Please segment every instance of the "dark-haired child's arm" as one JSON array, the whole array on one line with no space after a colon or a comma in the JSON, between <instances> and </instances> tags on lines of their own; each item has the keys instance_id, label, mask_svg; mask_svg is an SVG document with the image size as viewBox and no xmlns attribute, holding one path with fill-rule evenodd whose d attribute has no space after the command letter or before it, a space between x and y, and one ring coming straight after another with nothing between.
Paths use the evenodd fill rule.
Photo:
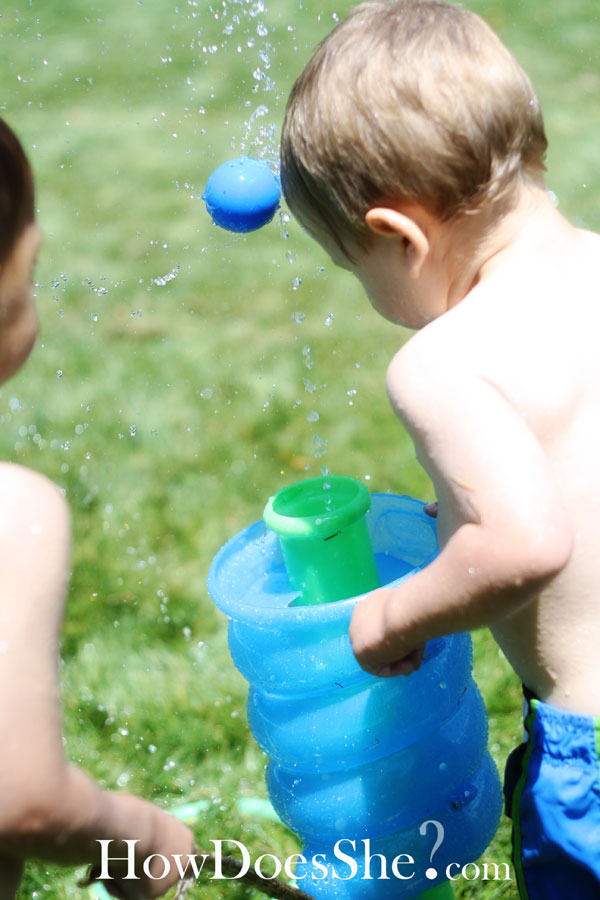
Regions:
<instances>
[{"instance_id":1,"label":"dark-haired child's arm","mask_svg":"<svg viewBox=\"0 0 600 900\"><path fill-rule=\"evenodd\" d=\"M394 589L383 588L369 594L356 608L349 630L353 649L361 666L379 675L407 674L419 666L419 650L428 639L487 626L515 612L565 566L571 554L573 535L561 496L543 449L524 420L492 384L461 368L455 360L452 366L419 367L416 377L410 344L394 359L387 377L391 400L414 440L418 456L435 483L441 511L449 510L449 534L438 557L428 566Z\"/></svg>"},{"instance_id":2,"label":"dark-haired child's arm","mask_svg":"<svg viewBox=\"0 0 600 900\"><path fill-rule=\"evenodd\" d=\"M63 753L58 674L59 638L69 571L70 520L66 504L57 489L45 478L19 466L0 463L0 728L0 885L14 885L0 889L0 900L12 897L22 860L30 856L67 864L94 863L100 859L99 839L112 840L110 856L127 856L127 847L117 842L137 839L136 854L139 896L157 897L177 881L176 866L166 879L154 880L143 876L142 861L153 854L193 853L193 837L186 827L154 805L136 797L103 791L80 770L67 764ZM126 873L124 863L120 871L110 869L115 881L106 883L107 888L114 887Z\"/></svg>"}]
</instances>

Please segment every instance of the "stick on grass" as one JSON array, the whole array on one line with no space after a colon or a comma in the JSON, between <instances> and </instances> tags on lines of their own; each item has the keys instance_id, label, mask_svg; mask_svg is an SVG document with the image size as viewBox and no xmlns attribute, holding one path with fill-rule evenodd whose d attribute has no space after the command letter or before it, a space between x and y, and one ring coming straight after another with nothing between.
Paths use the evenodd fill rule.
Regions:
<instances>
[{"instance_id":1,"label":"stick on grass","mask_svg":"<svg viewBox=\"0 0 600 900\"><path fill-rule=\"evenodd\" d=\"M242 864L238 859L230 856L220 857L221 871L230 879L237 879L239 883L257 890L274 900L315 900L311 896L299 889L289 885L277 878L262 879L256 872L251 870L241 874ZM205 858L202 868L214 872L216 865L216 859L213 853L199 851L197 855ZM89 871L87 879L79 883L81 887L89 886L98 880L100 866L93 866ZM127 893L122 893L118 886L114 886L104 880L100 882L116 897L126 897ZM185 884L185 889L176 895L181 898L198 881L190 879Z\"/></svg>"}]
</instances>

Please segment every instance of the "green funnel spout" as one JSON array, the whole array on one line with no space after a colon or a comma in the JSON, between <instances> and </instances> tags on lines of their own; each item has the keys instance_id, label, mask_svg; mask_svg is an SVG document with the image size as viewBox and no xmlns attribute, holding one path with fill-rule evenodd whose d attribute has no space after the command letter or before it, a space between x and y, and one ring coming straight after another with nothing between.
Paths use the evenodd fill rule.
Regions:
<instances>
[{"instance_id":1,"label":"green funnel spout","mask_svg":"<svg viewBox=\"0 0 600 900\"><path fill-rule=\"evenodd\" d=\"M302 481L285 488L269 499L264 514L265 524L278 535L290 583L301 593L293 605L316 605L360 595L380 585L365 516L370 507L370 496L366 486L352 478L336 476L327 476Z\"/></svg>"}]
</instances>

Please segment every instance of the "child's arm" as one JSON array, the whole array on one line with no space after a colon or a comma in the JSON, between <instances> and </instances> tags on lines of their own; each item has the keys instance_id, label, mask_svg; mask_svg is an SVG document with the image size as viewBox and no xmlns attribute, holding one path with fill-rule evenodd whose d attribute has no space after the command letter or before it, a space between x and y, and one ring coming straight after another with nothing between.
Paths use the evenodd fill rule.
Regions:
<instances>
[{"instance_id":1,"label":"child's arm","mask_svg":"<svg viewBox=\"0 0 600 900\"><path fill-rule=\"evenodd\" d=\"M429 639L490 624L514 612L567 563L572 549L571 526L545 453L525 421L493 385L474 374L460 369L460 360L436 358L433 366L414 359L413 339L393 360L388 373L388 388L392 402L413 437L419 457L436 484L441 510L446 504L459 523L436 560L396 588L373 591L357 606L349 629L353 649L361 666L379 675L406 674L419 666L419 648Z\"/></svg>"},{"instance_id":2,"label":"child's arm","mask_svg":"<svg viewBox=\"0 0 600 900\"><path fill-rule=\"evenodd\" d=\"M142 861L152 854L192 853L193 837L186 827L150 803L129 795L104 792L80 770L66 764L63 753L58 677L58 646L69 567L70 522L66 504L56 488L42 476L18 466L0 463L0 735L0 874L3 858L13 861L31 856L69 864L92 863L100 859L99 839L112 839L109 856L127 856L126 848L117 841L138 839L136 874L143 876ZM177 881L175 865L171 876L157 881L143 877L134 883L141 896L156 897ZM158 873L163 870L158 859Z\"/></svg>"}]
</instances>

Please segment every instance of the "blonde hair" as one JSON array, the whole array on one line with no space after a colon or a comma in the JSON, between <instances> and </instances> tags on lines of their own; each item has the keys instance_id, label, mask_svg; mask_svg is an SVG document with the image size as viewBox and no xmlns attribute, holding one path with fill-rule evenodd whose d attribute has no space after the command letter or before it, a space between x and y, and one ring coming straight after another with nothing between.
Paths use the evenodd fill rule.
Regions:
<instances>
[{"instance_id":1,"label":"blonde hair","mask_svg":"<svg viewBox=\"0 0 600 900\"><path fill-rule=\"evenodd\" d=\"M294 85L287 104L281 142L281 174L283 191L290 208L309 231L327 232L349 258L349 246L368 244L370 233L364 221L367 210L380 202L417 202L445 220L507 195L523 173L543 172L547 144L539 102L527 75L485 22L475 14L439 0L377 0L360 5L325 38Z\"/></svg>"}]
</instances>

